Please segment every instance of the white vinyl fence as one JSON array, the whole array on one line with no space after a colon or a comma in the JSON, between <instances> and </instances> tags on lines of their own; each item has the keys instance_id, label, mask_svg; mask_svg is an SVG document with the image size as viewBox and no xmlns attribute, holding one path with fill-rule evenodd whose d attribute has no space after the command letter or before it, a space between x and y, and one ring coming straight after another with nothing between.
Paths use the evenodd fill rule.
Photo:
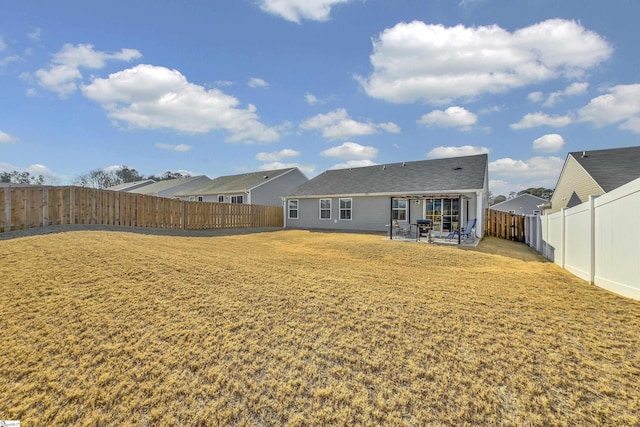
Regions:
<instances>
[{"instance_id":1,"label":"white vinyl fence","mask_svg":"<svg viewBox=\"0 0 640 427\"><path fill-rule=\"evenodd\" d=\"M527 222L532 229L531 238L527 243L547 258L581 278L603 288L634 299L640 299L640 178L599 197L590 196L588 201L578 206L564 209L560 212L542 216L539 220L533 216ZM540 239L536 238L538 225Z\"/></svg>"}]
</instances>

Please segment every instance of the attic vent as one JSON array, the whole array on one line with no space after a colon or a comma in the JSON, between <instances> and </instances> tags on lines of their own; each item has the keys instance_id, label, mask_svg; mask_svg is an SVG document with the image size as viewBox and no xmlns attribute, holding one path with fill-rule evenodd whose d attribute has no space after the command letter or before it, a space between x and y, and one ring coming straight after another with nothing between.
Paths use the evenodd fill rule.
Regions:
<instances>
[{"instance_id":1,"label":"attic vent","mask_svg":"<svg viewBox=\"0 0 640 427\"><path fill-rule=\"evenodd\" d=\"M454 167L451 169L456 170L460 170L463 168L459 166L455 166L457 167Z\"/></svg>"},{"instance_id":2,"label":"attic vent","mask_svg":"<svg viewBox=\"0 0 640 427\"><path fill-rule=\"evenodd\" d=\"M264 178L262 179L268 179L268 176L266 175L262 177Z\"/></svg>"},{"instance_id":3,"label":"attic vent","mask_svg":"<svg viewBox=\"0 0 640 427\"><path fill-rule=\"evenodd\" d=\"M386 169L386 165L383 165L382 169L385 170Z\"/></svg>"},{"instance_id":4,"label":"attic vent","mask_svg":"<svg viewBox=\"0 0 640 427\"><path fill-rule=\"evenodd\" d=\"M588 157L588 156L585 150L584 152L583 150L582 155L581 157L583 158Z\"/></svg>"},{"instance_id":5,"label":"attic vent","mask_svg":"<svg viewBox=\"0 0 640 427\"><path fill-rule=\"evenodd\" d=\"M402 165L403 167L406 166L406 162L402 162Z\"/></svg>"}]
</instances>

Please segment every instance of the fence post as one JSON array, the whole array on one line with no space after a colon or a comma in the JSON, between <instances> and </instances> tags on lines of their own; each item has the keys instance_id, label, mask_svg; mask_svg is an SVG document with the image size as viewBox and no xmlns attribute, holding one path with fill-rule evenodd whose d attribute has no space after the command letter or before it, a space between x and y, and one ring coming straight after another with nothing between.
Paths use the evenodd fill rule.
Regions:
<instances>
[{"instance_id":1,"label":"fence post","mask_svg":"<svg viewBox=\"0 0 640 427\"><path fill-rule=\"evenodd\" d=\"M589 265L589 271L590 283L593 284L595 283L595 252L596 248L595 241L595 199L598 197L590 194L588 199L589 207L589 220L590 224L589 233L589 252L590 256Z\"/></svg>"},{"instance_id":2,"label":"fence post","mask_svg":"<svg viewBox=\"0 0 640 427\"><path fill-rule=\"evenodd\" d=\"M560 264L561 268L565 269L565 261L566 239L566 212L567 208L561 208L561 224L560 231L561 229L560 236L561 236L560 243L561 248L560 249Z\"/></svg>"}]
</instances>

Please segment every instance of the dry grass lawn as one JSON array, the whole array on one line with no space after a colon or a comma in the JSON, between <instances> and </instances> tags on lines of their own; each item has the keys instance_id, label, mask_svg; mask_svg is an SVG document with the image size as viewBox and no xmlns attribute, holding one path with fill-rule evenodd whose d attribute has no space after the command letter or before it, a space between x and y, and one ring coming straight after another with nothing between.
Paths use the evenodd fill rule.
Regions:
<instances>
[{"instance_id":1,"label":"dry grass lawn","mask_svg":"<svg viewBox=\"0 0 640 427\"><path fill-rule=\"evenodd\" d=\"M20 419L24 425L294 425L640 425L640 304L587 284L534 254L525 245L487 238L474 250L387 241L376 235L318 233L286 230L249 235L202 238L155 236L113 232L80 231L0 241L0 419Z\"/></svg>"}]
</instances>

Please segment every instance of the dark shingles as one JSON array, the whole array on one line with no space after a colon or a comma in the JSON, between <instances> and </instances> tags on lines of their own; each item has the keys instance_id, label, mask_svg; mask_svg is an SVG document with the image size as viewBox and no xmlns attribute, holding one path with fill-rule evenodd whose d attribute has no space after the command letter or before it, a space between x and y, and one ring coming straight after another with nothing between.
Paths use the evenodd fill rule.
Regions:
<instances>
[{"instance_id":1,"label":"dark shingles","mask_svg":"<svg viewBox=\"0 0 640 427\"><path fill-rule=\"evenodd\" d=\"M585 151L586 156L583 156L583 151L573 152L569 153L589 174L602 188L606 192L611 191L640 177L640 146L638 147L632 147L612 149Z\"/></svg>"},{"instance_id":2,"label":"dark shingles","mask_svg":"<svg viewBox=\"0 0 640 427\"><path fill-rule=\"evenodd\" d=\"M277 170L263 171L225 176L218 177L202 185L189 190L177 193L178 196L191 195L203 195L220 194L234 192L245 192L264 182L268 181L296 168L287 168Z\"/></svg>"},{"instance_id":3,"label":"dark shingles","mask_svg":"<svg viewBox=\"0 0 640 427\"><path fill-rule=\"evenodd\" d=\"M480 155L389 164L347 169L328 170L295 189L286 197L298 197L328 195L367 194L389 194L426 192L442 192L459 190L480 189L484 187L485 172L487 167L487 154Z\"/></svg>"}]
</instances>

